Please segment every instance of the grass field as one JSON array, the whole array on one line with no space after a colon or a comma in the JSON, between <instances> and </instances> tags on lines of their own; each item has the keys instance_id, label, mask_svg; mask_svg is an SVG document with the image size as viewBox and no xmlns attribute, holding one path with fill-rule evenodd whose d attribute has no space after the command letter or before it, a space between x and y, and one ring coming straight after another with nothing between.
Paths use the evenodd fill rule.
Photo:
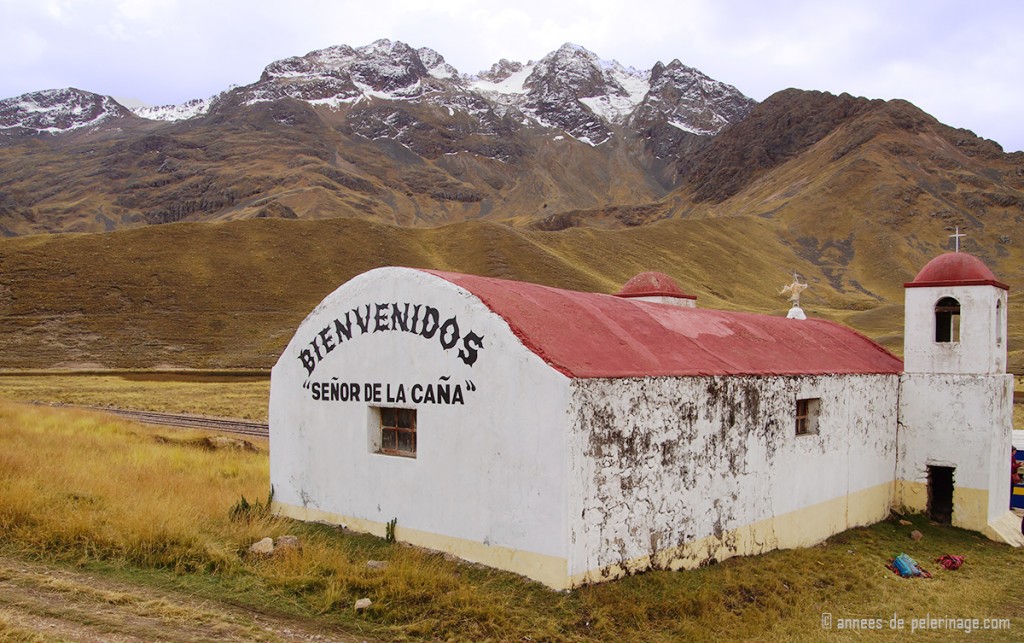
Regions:
<instances>
[{"instance_id":1,"label":"grass field","mask_svg":"<svg viewBox=\"0 0 1024 643\"><path fill-rule=\"evenodd\" d=\"M205 373L148 373L144 372L109 374L88 373L39 372L30 374L0 373L0 399L53 404L100 407L213 416L267 422L270 376Z\"/></svg>"},{"instance_id":2,"label":"grass field","mask_svg":"<svg viewBox=\"0 0 1024 643\"><path fill-rule=\"evenodd\" d=\"M313 221L252 220L215 224L172 224L111 233L0 239L0 367L7 369L270 369L304 317L327 295L357 274L381 266L408 266L506 278L583 291L613 293L637 273L653 269L669 274L704 307L785 315L789 301L778 292L796 270L810 284L801 301L807 316L841 321L897 352L902 351L904 284L942 249L910 242L889 228L857 223L858 230L828 231L820 252L802 244L813 242L780 219L751 216L676 220L621 230L580 228L544 233L476 221L430 229L407 229L348 219ZM1001 246L992 238L981 247L999 246L1001 252L981 255L1011 288L1007 309L1010 368L1024 369L1024 244ZM826 237L848 238L857 261L833 251Z\"/></svg>"},{"instance_id":3,"label":"grass field","mask_svg":"<svg viewBox=\"0 0 1024 643\"><path fill-rule=\"evenodd\" d=\"M689 572L652 572L567 593L553 592L517 576L454 561L437 554L327 527L275 519L256 510L229 517L242 495L254 504L268 495L266 443L254 443L258 450L210 447L201 433L144 427L96 413L1 402L0 411L0 555L75 568L150 590L159 588L212 602L203 613L216 614L215 605L242 606L277 617L298 618L304 623L384 639L523 640L821 640L823 612L832 615L834 629L841 619L905 619L907 633L913 619L926 616L1009 619L1008 629L978 633L983 640L1019 640L1024 623L1024 552L989 542L978 534L930 524L918 515L907 526L895 520L839 534L820 546L729 561ZM248 545L262 537L295 534L302 542L301 551L265 560L247 555ZM888 558L905 551L934 573L933 579L902 580L883 567ZM967 564L957 572L943 571L933 560L946 553L966 556ZM890 640L893 634L886 629L856 632L858 640ZM353 603L364 596L374 601L370 609L356 613ZM920 640L946 640L950 631L932 631ZM0 610L0 632L16 631ZM925 534L919 543L908 538L912 528ZM367 567L368 560L386 561L383 569Z\"/></svg>"}]
</instances>

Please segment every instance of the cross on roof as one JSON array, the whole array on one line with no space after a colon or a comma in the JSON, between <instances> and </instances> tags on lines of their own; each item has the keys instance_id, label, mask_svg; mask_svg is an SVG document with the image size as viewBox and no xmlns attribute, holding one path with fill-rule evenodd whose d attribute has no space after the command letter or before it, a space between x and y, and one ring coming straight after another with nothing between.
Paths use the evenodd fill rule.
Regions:
<instances>
[{"instance_id":1,"label":"cross on roof","mask_svg":"<svg viewBox=\"0 0 1024 643\"><path fill-rule=\"evenodd\" d=\"M955 242L955 250L958 254L960 251L960 238L967 235L959 232L959 227L957 226L954 234L948 235L950 238L954 238Z\"/></svg>"},{"instance_id":2,"label":"cross on roof","mask_svg":"<svg viewBox=\"0 0 1024 643\"><path fill-rule=\"evenodd\" d=\"M794 307L799 307L800 294L809 287L807 283L801 282L798 273L794 272L793 277L794 281L790 284L783 287L779 294L790 294L790 299Z\"/></svg>"}]
</instances>

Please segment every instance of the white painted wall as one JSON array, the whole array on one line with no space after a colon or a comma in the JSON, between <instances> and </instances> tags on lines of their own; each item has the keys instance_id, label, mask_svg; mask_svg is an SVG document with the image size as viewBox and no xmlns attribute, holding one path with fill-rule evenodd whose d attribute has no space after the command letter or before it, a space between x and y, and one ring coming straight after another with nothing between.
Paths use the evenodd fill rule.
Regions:
<instances>
[{"instance_id":1,"label":"white painted wall","mask_svg":"<svg viewBox=\"0 0 1024 643\"><path fill-rule=\"evenodd\" d=\"M270 471L276 502L382 523L396 517L399 540L404 528L562 558L566 553L566 478L565 411L568 401L568 381L520 343L503 319L491 312L475 296L436 276L404 268L381 268L356 277L327 297L305 320L273 369L270 399ZM372 452L370 411L363 395L360 401L313 401L312 383L333 381L380 384L382 394L404 385L407 402L379 405L416 407L418 415L418 448L415 460ZM375 331L376 319L370 320L366 334L354 329L354 337L326 350L324 337L333 336L333 321L367 305L375 319L378 305L392 302L428 305L438 310L440 322L455 316L462 336L472 331L484 338L472 367L458 357L459 344L446 351L438 339L388 328ZM413 384L438 384L444 379L461 386L465 404L417 404L407 397ZM314 340L323 356L310 376L301 356ZM385 310L384 327L392 324Z\"/></svg>"},{"instance_id":2,"label":"white painted wall","mask_svg":"<svg viewBox=\"0 0 1024 643\"><path fill-rule=\"evenodd\" d=\"M905 371L909 373L1004 373L1006 369L1006 321L1007 291L991 286L940 286L942 287L905 288L905 342L904 353ZM934 306L942 297L952 297L961 303L960 326L960 342L935 343ZM997 315L997 305L1003 313Z\"/></svg>"},{"instance_id":3,"label":"white painted wall","mask_svg":"<svg viewBox=\"0 0 1024 643\"><path fill-rule=\"evenodd\" d=\"M983 375L919 374L905 373L902 377L902 392L900 400L900 433L897 478L927 485L927 466L932 465L955 467L954 478L955 489L988 490L988 520L994 519L1008 510L1010 485L1009 472L1012 420L1013 375ZM976 530L983 529L986 525L963 523L954 505L953 524Z\"/></svg>"},{"instance_id":4,"label":"white painted wall","mask_svg":"<svg viewBox=\"0 0 1024 643\"><path fill-rule=\"evenodd\" d=\"M858 375L852 376L655 378L573 381L569 411L573 426L569 440L571 576L616 565L711 536L721 536L737 528L893 482L899 379L893 375ZM877 521L889 514L891 490L861 520L842 515L828 516L824 524L806 526L807 545L855 525ZM806 396L822 398L818 435L795 436L795 401ZM764 551L779 546L766 541Z\"/></svg>"}]
</instances>

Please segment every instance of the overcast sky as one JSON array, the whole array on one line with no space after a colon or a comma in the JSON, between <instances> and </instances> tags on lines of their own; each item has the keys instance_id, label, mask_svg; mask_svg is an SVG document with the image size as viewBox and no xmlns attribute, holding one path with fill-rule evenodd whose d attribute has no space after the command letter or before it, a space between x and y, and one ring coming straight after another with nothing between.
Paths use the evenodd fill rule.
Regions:
<instances>
[{"instance_id":1,"label":"overcast sky","mask_svg":"<svg viewBox=\"0 0 1024 643\"><path fill-rule=\"evenodd\" d=\"M208 97L236 84L254 83L269 62L337 44L361 46L383 37L434 49L463 73L476 73L502 58L524 62L541 57L568 41L579 44L601 56L641 70L676 58L760 101L788 86L883 99L904 98L949 125L970 129L1001 144L1008 151L1024 150L1024 128L1020 127L1024 97L1024 2L1013 0L797 0L785 1L683 0L286 0L0 0L0 99L42 89L70 87L161 105Z\"/></svg>"}]
</instances>

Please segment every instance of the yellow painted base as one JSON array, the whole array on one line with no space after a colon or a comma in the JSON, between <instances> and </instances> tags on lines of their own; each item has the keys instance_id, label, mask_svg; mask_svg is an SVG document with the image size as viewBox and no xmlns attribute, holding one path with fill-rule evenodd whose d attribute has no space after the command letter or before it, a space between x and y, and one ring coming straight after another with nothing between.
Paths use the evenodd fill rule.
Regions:
<instances>
[{"instance_id":1,"label":"yellow painted base","mask_svg":"<svg viewBox=\"0 0 1024 643\"><path fill-rule=\"evenodd\" d=\"M887 517L892 501L892 484L886 483L857 493L756 522L725 533L721 537L711 536L699 539L681 546L656 552L654 556L646 556L600 569L593 569L573 576L570 585L574 587L614 579L651 568L675 570L695 568L712 560L719 561L735 556L759 554L774 550L812 546L835 534L852 527L872 524Z\"/></svg>"},{"instance_id":2,"label":"yellow painted base","mask_svg":"<svg viewBox=\"0 0 1024 643\"><path fill-rule=\"evenodd\" d=\"M461 559L520 574L544 584L554 589L568 589L567 563L566 559L477 542L403 527L396 524L395 535L397 540L436 551L449 553ZM278 515L299 520L340 525L357 532L368 533L382 537L386 534L386 523L355 518L334 513L272 501L272 509Z\"/></svg>"},{"instance_id":3,"label":"yellow painted base","mask_svg":"<svg viewBox=\"0 0 1024 643\"><path fill-rule=\"evenodd\" d=\"M1008 530L1005 525L1013 522L1004 515L992 520L988 517L989 495L988 490L954 487L953 500L953 512L951 522L953 526L980 532L992 541L1021 547L1024 541L1020 536L1019 519L1013 529ZM894 484L895 490L895 505L911 512L920 513L927 513L927 483L916 481L897 480Z\"/></svg>"},{"instance_id":4,"label":"yellow painted base","mask_svg":"<svg viewBox=\"0 0 1024 643\"><path fill-rule=\"evenodd\" d=\"M708 536L686 544L622 563L569 575L567 559L503 547L396 526L395 536L398 540L433 550L449 553L464 560L520 574L559 590L610 580L651 568L675 570L695 568L712 560L719 561L735 556L759 554L774 550L813 546L836 534L853 527L870 525L885 518L893 506L901 506L908 511L923 512L927 507L927 487L921 483L905 481L879 485L850 495L756 522L716 536ZM983 512L988 502L987 490L954 489L954 526L979 531L994 541L1020 545L1005 537L1002 523L989 525ZM275 514L295 519L342 525L351 530L385 537L387 524L273 501Z\"/></svg>"},{"instance_id":5,"label":"yellow painted base","mask_svg":"<svg viewBox=\"0 0 1024 643\"><path fill-rule=\"evenodd\" d=\"M987 490L958 487L954 487L953 498L953 512L951 522L952 526L983 532L988 523L988 510L989 494ZM927 513L928 496L927 483L918 481L897 480L894 484L895 488L895 505L911 512L918 513Z\"/></svg>"}]
</instances>

